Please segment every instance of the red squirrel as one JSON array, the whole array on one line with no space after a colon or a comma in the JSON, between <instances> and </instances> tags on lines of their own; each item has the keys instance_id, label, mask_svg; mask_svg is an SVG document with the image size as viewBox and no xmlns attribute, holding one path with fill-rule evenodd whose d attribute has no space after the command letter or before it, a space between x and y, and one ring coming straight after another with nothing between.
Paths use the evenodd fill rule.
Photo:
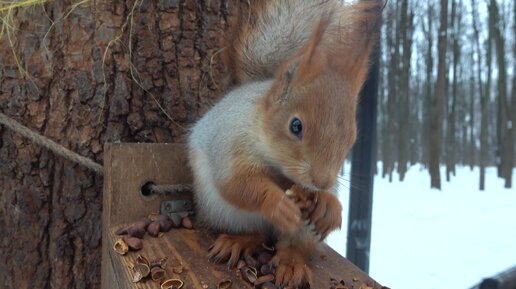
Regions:
<instances>
[{"instance_id":1,"label":"red squirrel","mask_svg":"<svg viewBox=\"0 0 516 289\"><path fill-rule=\"evenodd\" d=\"M225 58L237 87L230 91L195 124L188 139L189 161L194 175L194 196L198 217L201 223L221 234L210 249L209 256L216 260L228 260L228 265L234 266L242 253L249 254L265 240L273 236L277 239L276 254L272 261L276 266L276 284L297 287L311 282L311 272L305 261L320 241L332 231L340 227L342 206L335 195L338 172L356 137L355 117L359 92L368 71L370 53L376 43L381 7L379 1L361 1L344 4L339 0L268 0L249 2L249 10L238 17L231 32L229 45L225 52ZM289 189L315 194L317 199L315 209L304 220L299 207L284 193Z\"/></svg>"}]
</instances>

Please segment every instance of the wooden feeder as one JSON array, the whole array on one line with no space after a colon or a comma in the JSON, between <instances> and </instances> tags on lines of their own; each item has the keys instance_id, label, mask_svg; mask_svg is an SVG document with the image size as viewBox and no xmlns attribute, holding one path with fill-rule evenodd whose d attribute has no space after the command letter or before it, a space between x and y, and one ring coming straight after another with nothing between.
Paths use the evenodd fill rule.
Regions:
<instances>
[{"instance_id":1,"label":"wooden feeder","mask_svg":"<svg viewBox=\"0 0 516 289\"><path fill-rule=\"evenodd\" d=\"M183 288L203 289L216 288L219 281L228 279L232 281L231 288L255 288L238 276L235 269L229 270L225 264L216 264L209 262L207 256L208 248L216 237L207 231L194 226L194 230L182 229L174 229L155 239L145 234L142 250L135 252L129 252L123 256L114 252L113 246L118 237L115 232L119 227L132 223L152 212L159 212L162 202L172 200L191 201L191 196L177 195L154 195L144 196L141 192L142 187L150 182L159 185L191 184L191 176L187 164L185 149L181 144L106 144L104 150L104 181L103 212L102 289L127 288L160 288L160 284L151 280L135 283L131 282L134 274L132 266L139 254L151 259L167 257L166 278L180 278L184 283ZM325 245L314 254L309 264L313 271L313 281L312 288L321 289L329 288L337 282L343 281L348 288L365 289L382 287L350 262ZM182 265L182 273L174 272L174 267Z\"/></svg>"}]
</instances>

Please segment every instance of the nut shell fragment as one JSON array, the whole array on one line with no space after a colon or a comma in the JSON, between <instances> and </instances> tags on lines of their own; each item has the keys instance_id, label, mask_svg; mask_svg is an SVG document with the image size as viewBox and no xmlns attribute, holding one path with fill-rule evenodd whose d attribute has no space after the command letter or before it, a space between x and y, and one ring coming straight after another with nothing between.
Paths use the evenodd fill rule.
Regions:
<instances>
[{"instance_id":1,"label":"nut shell fragment","mask_svg":"<svg viewBox=\"0 0 516 289\"><path fill-rule=\"evenodd\" d=\"M231 287L232 285L232 281L229 279L226 279L222 280L218 283L217 288L218 289L227 289Z\"/></svg>"},{"instance_id":2,"label":"nut shell fragment","mask_svg":"<svg viewBox=\"0 0 516 289\"><path fill-rule=\"evenodd\" d=\"M143 264L144 264L150 267L150 263L147 258L141 255L138 255L136 258L136 263Z\"/></svg>"},{"instance_id":3,"label":"nut shell fragment","mask_svg":"<svg viewBox=\"0 0 516 289\"><path fill-rule=\"evenodd\" d=\"M257 272L255 268L251 267L243 267L241 270L242 278L246 281L252 284L257 280Z\"/></svg>"},{"instance_id":4,"label":"nut shell fragment","mask_svg":"<svg viewBox=\"0 0 516 289\"><path fill-rule=\"evenodd\" d=\"M169 279L165 281L161 284L161 289L171 289L173 288L180 289L183 285L184 284L182 280L178 279Z\"/></svg>"},{"instance_id":5,"label":"nut shell fragment","mask_svg":"<svg viewBox=\"0 0 516 289\"><path fill-rule=\"evenodd\" d=\"M150 269L148 265L144 264L136 263L134 266L133 270L134 270L141 273L143 278L146 278L150 273Z\"/></svg>"},{"instance_id":6,"label":"nut shell fragment","mask_svg":"<svg viewBox=\"0 0 516 289\"><path fill-rule=\"evenodd\" d=\"M135 263L133 269L135 273L134 273L132 282L134 283L138 282L149 275L150 271L149 267L145 264L137 263Z\"/></svg>"},{"instance_id":7,"label":"nut shell fragment","mask_svg":"<svg viewBox=\"0 0 516 289\"><path fill-rule=\"evenodd\" d=\"M136 271L133 276L133 278L132 282L135 283L136 283L142 280L143 278L142 273L138 271Z\"/></svg>"},{"instance_id":8,"label":"nut shell fragment","mask_svg":"<svg viewBox=\"0 0 516 289\"><path fill-rule=\"evenodd\" d=\"M129 247L125 241L121 238L118 238L114 245L114 251L119 254L121 255L125 255L129 250Z\"/></svg>"},{"instance_id":9,"label":"nut shell fragment","mask_svg":"<svg viewBox=\"0 0 516 289\"><path fill-rule=\"evenodd\" d=\"M165 270L160 267L153 267L151 270L151 277L153 281L160 281L164 279L165 277Z\"/></svg>"},{"instance_id":10,"label":"nut shell fragment","mask_svg":"<svg viewBox=\"0 0 516 289\"><path fill-rule=\"evenodd\" d=\"M163 269L165 269L166 265L167 257L164 257L159 259L151 261L150 262L149 266L152 270L153 267L159 267Z\"/></svg>"}]
</instances>

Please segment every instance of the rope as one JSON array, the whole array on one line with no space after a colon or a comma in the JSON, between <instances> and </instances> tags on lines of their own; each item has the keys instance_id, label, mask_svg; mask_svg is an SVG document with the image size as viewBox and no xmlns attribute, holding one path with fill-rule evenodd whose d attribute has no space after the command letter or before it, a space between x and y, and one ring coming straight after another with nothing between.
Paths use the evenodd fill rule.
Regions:
<instances>
[{"instance_id":1,"label":"rope","mask_svg":"<svg viewBox=\"0 0 516 289\"><path fill-rule=\"evenodd\" d=\"M164 185L158 185L151 183L149 186L149 190L154 194L164 195L175 194L187 194L191 193L192 189L191 185L186 184Z\"/></svg>"},{"instance_id":2,"label":"rope","mask_svg":"<svg viewBox=\"0 0 516 289\"><path fill-rule=\"evenodd\" d=\"M103 166L64 147L48 138L36 133L0 112L0 123L23 136L29 139L35 143L48 149L58 155L66 159L81 165L93 171L99 175L103 175L104 171Z\"/></svg>"}]
</instances>

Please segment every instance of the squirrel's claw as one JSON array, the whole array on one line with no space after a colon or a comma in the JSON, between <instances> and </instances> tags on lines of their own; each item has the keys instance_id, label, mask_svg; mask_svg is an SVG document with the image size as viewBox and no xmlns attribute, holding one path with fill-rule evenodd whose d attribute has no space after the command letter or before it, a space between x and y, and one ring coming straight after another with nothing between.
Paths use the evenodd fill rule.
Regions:
<instances>
[{"instance_id":1,"label":"squirrel's claw","mask_svg":"<svg viewBox=\"0 0 516 289\"><path fill-rule=\"evenodd\" d=\"M321 238L321 240L324 240L328 234L336 229L341 227L342 221L342 207L336 196L328 192L321 191L317 193L318 195L318 199L314 209L311 213L309 217L310 221L314 226L316 231Z\"/></svg>"},{"instance_id":2,"label":"squirrel's claw","mask_svg":"<svg viewBox=\"0 0 516 289\"><path fill-rule=\"evenodd\" d=\"M235 235L221 234L215 241L213 245L210 246L208 256L209 260L216 263L220 263L227 260L227 264L229 268L233 268L237 263L242 253L249 255L254 251L254 249L262 244L264 240L263 236L257 234L243 235Z\"/></svg>"}]
</instances>

